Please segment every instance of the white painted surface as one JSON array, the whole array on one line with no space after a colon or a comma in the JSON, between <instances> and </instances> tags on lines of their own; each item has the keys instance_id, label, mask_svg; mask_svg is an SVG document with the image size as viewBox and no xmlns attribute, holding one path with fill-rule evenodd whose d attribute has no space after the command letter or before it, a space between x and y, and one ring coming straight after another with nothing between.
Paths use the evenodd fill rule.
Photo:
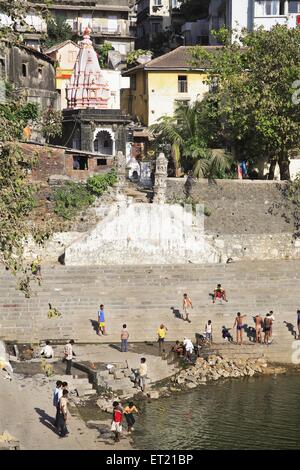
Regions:
<instances>
[{"instance_id":1,"label":"white painted surface","mask_svg":"<svg viewBox=\"0 0 300 470\"><path fill-rule=\"evenodd\" d=\"M93 229L89 234L85 235L66 249L65 256L65 265L73 265L148 264L161 264L184 263L191 261L200 263L217 262L219 258L215 249L204 240L204 220L203 212L196 217L179 205L163 205L147 204L132 204L128 206L124 204L112 207L108 216Z\"/></svg>"}]
</instances>

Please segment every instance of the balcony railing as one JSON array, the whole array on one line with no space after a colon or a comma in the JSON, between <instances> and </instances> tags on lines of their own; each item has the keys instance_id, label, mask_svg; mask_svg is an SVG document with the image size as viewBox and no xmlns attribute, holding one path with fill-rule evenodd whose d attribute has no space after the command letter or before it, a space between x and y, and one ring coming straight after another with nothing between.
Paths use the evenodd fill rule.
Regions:
<instances>
[{"instance_id":1,"label":"balcony railing","mask_svg":"<svg viewBox=\"0 0 300 470\"><path fill-rule=\"evenodd\" d=\"M89 27L94 34L99 34L105 36L105 35L114 36L129 36L129 28L124 25L125 26L119 25L116 26L118 27L112 27L100 25L92 23L93 24L89 24ZM73 32L77 33L81 35L82 35L87 26L80 23L78 25L78 22L74 21L72 25L71 25Z\"/></svg>"}]
</instances>

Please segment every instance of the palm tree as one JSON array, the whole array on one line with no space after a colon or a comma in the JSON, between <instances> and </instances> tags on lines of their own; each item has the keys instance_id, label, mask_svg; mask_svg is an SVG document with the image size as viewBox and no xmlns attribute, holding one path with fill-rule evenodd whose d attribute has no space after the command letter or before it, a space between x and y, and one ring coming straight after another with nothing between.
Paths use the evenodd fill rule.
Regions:
<instances>
[{"instance_id":1,"label":"palm tree","mask_svg":"<svg viewBox=\"0 0 300 470\"><path fill-rule=\"evenodd\" d=\"M192 170L195 176L199 178L204 177L214 178L219 177L227 170L229 170L232 164L232 157L224 151L214 151L208 148L207 141L207 125L201 103L197 103L191 106L180 105L175 109L174 117L162 116L155 125L150 126L150 130L156 138L156 145L158 146L163 142L171 144L172 148L172 155L176 169L182 166L186 172Z\"/></svg>"}]
</instances>

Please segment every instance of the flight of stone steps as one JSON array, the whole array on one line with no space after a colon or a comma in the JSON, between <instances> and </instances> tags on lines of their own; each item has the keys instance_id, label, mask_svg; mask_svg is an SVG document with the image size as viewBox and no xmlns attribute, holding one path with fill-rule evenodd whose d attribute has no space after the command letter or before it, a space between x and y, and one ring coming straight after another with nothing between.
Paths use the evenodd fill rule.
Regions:
<instances>
[{"instance_id":1,"label":"flight of stone steps","mask_svg":"<svg viewBox=\"0 0 300 470\"><path fill-rule=\"evenodd\" d=\"M63 341L72 338L81 343L103 343L118 342L123 323L127 323L131 342L156 341L156 330L162 322L168 327L168 340L182 339L186 336L193 339L196 333L203 333L205 324L208 319L212 319L215 343L222 343L221 334L221 326L232 327L236 312L248 315L244 322L250 326L254 326L252 317L258 313L265 315L269 310L273 310L276 318L274 329L274 343L271 350L286 349L287 354L291 354L291 347L294 337L283 322L286 321L296 327L296 311L299 307L300 260L239 262L227 264L197 265L191 264L167 266L100 266L86 267L44 266L42 284L30 299L25 299L22 293L16 290L14 278L4 271L0 273L0 293L1 297L0 312L0 338L8 340L35 342L46 339ZM182 297L186 291L192 298L194 305L191 316L192 323L187 323L180 318ZM105 304L107 331L108 335L99 337L95 332L99 303ZM222 305L212 303L210 295L217 283L221 283L227 292L229 302ZM47 315L49 302L62 313L62 317L49 319ZM249 347L254 348L261 346L254 346L249 343Z\"/></svg>"},{"instance_id":2,"label":"flight of stone steps","mask_svg":"<svg viewBox=\"0 0 300 470\"><path fill-rule=\"evenodd\" d=\"M80 378L76 377L76 369L73 369L72 374L74 375L55 375L51 376L52 389L54 389L56 381L60 380L68 383L68 390L71 396L76 397L82 398L83 397L87 398L91 396L96 394L96 390L93 389L93 384L89 382L89 378Z\"/></svg>"}]
</instances>

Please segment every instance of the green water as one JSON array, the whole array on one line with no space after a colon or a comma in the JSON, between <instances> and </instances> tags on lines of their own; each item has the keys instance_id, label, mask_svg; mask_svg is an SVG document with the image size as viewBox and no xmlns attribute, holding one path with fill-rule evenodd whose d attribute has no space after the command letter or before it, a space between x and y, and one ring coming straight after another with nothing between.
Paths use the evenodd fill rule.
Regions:
<instances>
[{"instance_id":1,"label":"green water","mask_svg":"<svg viewBox=\"0 0 300 470\"><path fill-rule=\"evenodd\" d=\"M134 439L134 446L139 449L182 450L207 449L300 449L300 375L295 373L290 375L267 376L258 378L249 378L241 380L229 380L209 384L189 393L181 393L166 399L162 399L146 403L142 407L143 415L137 418L135 430L132 434Z\"/></svg>"}]
</instances>

